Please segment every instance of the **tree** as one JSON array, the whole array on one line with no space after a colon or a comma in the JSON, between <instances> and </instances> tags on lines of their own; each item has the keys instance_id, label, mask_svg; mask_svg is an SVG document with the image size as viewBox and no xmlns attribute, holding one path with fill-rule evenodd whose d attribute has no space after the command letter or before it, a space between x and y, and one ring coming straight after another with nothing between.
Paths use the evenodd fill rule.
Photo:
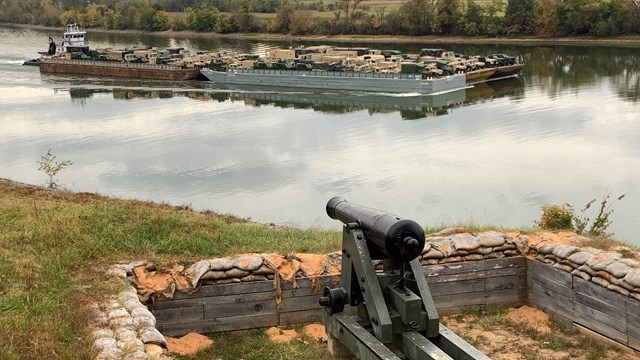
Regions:
<instances>
[{"instance_id":1,"label":"tree","mask_svg":"<svg viewBox=\"0 0 640 360\"><path fill-rule=\"evenodd\" d=\"M216 30L216 24L220 15L218 9L214 7L201 6L201 7L195 10L191 8L187 9L187 25L190 30L201 32L210 32Z\"/></svg>"},{"instance_id":2,"label":"tree","mask_svg":"<svg viewBox=\"0 0 640 360\"><path fill-rule=\"evenodd\" d=\"M635 23L632 27L634 31L639 32L640 32L640 0L627 0L628 3L632 10L634 17Z\"/></svg>"},{"instance_id":3,"label":"tree","mask_svg":"<svg viewBox=\"0 0 640 360\"><path fill-rule=\"evenodd\" d=\"M437 4L437 22L440 32L444 34L456 35L460 33L460 26L462 18L462 14L458 0L439 0Z\"/></svg>"},{"instance_id":4,"label":"tree","mask_svg":"<svg viewBox=\"0 0 640 360\"><path fill-rule=\"evenodd\" d=\"M236 20L238 27L239 32L248 32L252 31L255 27L255 21L254 17L251 13L252 9L249 0L242 0L240 6L236 12Z\"/></svg>"},{"instance_id":5,"label":"tree","mask_svg":"<svg viewBox=\"0 0 640 360\"><path fill-rule=\"evenodd\" d=\"M282 33L286 33L290 30L291 17L293 13L293 7L288 1L284 1L278 10L276 15L275 30Z\"/></svg>"},{"instance_id":6,"label":"tree","mask_svg":"<svg viewBox=\"0 0 640 360\"><path fill-rule=\"evenodd\" d=\"M483 19L483 9L473 0L467 0L467 8L465 14L462 19L464 19L462 32L466 35L471 36L475 36L479 34L481 30Z\"/></svg>"},{"instance_id":7,"label":"tree","mask_svg":"<svg viewBox=\"0 0 640 360\"><path fill-rule=\"evenodd\" d=\"M531 31L535 5L535 0L509 0L508 3L505 14L505 26L508 33L527 33Z\"/></svg>"},{"instance_id":8,"label":"tree","mask_svg":"<svg viewBox=\"0 0 640 360\"><path fill-rule=\"evenodd\" d=\"M482 33L489 35L498 35L503 33L503 18L499 14L504 10L504 5L501 0L493 0L486 8L486 14L484 18L482 29Z\"/></svg>"},{"instance_id":9,"label":"tree","mask_svg":"<svg viewBox=\"0 0 640 360\"><path fill-rule=\"evenodd\" d=\"M558 7L559 5L558 0L539 0L536 12L533 17L532 24L533 28L532 30L535 35L553 37L558 36L560 32L560 28L558 16Z\"/></svg>"},{"instance_id":10,"label":"tree","mask_svg":"<svg viewBox=\"0 0 640 360\"><path fill-rule=\"evenodd\" d=\"M436 5L435 0L410 0L402 4L398 14L399 21L404 31L412 35L423 35L432 33L436 23L435 14Z\"/></svg>"},{"instance_id":11,"label":"tree","mask_svg":"<svg viewBox=\"0 0 640 360\"><path fill-rule=\"evenodd\" d=\"M154 31L161 31L169 29L169 18L165 11L160 11L154 8L146 8L141 12L139 22L139 27L141 30Z\"/></svg>"},{"instance_id":12,"label":"tree","mask_svg":"<svg viewBox=\"0 0 640 360\"><path fill-rule=\"evenodd\" d=\"M315 21L310 15L308 11L294 11L289 19L291 19L290 24L289 30L291 34L307 34L311 32L316 27Z\"/></svg>"}]
</instances>

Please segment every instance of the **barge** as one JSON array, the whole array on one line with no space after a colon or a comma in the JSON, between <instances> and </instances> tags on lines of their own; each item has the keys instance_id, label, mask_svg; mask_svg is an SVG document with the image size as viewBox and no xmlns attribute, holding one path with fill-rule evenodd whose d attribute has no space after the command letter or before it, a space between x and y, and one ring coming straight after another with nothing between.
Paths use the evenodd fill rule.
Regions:
<instances>
[{"instance_id":1,"label":"barge","mask_svg":"<svg viewBox=\"0 0 640 360\"><path fill-rule=\"evenodd\" d=\"M86 75L95 76L120 77L140 79L168 80L175 81L192 80L200 77L200 70L196 68L185 68L169 65L159 65L104 61L86 60L48 59L44 59L38 62L40 73L59 74Z\"/></svg>"},{"instance_id":2,"label":"barge","mask_svg":"<svg viewBox=\"0 0 640 360\"><path fill-rule=\"evenodd\" d=\"M383 73L369 72L334 71L300 70L251 69L233 68L225 70L214 70L205 68L200 70L201 74L209 80L217 84L245 85L279 87L341 90L389 93L413 93L421 95L429 95L446 93L467 88L465 74L458 74L435 78L424 78L422 74Z\"/></svg>"}]
</instances>

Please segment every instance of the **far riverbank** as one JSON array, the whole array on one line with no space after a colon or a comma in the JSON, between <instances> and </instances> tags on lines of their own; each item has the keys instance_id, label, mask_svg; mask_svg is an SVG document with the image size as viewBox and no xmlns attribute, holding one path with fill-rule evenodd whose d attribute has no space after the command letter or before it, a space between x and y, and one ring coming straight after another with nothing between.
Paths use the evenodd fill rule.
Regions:
<instances>
[{"instance_id":1,"label":"far riverbank","mask_svg":"<svg viewBox=\"0 0 640 360\"><path fill-rule=\"evenodd\" d=\"M628 46L633 47L640 46L640 36L622 36L607 38L581 37L545 38L535 37L481 37L447 36L432 35L420 36L378 35L307 35L301 36L297 35L264 33L241 33L225 34L217 33L169 30L157 32L151 32L139 30L116 30L101 28L90 28L90 32L99 33L128 34L142 34L181 38L215 38L241 40L251 40L260 39L270 41L294 41L317 42L374 43L419 43L450 44L454 43L463 44L502 44L533 45L549 45ZM38 25L0 23L0 26L36 30L61 32L63 28Z\"/></svg>"}]
</instances>

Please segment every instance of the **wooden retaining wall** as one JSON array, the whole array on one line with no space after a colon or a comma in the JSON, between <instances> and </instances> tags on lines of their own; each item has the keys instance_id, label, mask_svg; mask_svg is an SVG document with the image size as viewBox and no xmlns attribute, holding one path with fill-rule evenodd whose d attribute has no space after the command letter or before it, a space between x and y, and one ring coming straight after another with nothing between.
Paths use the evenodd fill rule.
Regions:
<instances>
[{"instance_id":1,"label":"wooden retaining wall","mask_svg":"<svg viewBox=\"0 0 640 360\"><path fill-rule=\"evenodd\" d=\"M282 283L282 306L279 310L274 297L273 281L264 281L202 286L198 292L191 294L176 293L172 301L162 298L149 308L156 317L157 327L163 334L171 336L180 336L190 332L207 333L267 327L319 321L321 312L318 302L319 293L324 286L337 284L338 277L325 276L320 278L314 283L307 279L298 279L299 288L294 290L291 283ZM516 306L525 304L527 299L527 271L525 257L513 257L478 261L424 266L423 268L436 306L441 314L456 312L464 307L493 305Z\"/></svg>"},{"instance_id":2,"label":"wooden retaining wall","mask_svg":"<svg viewBox=\"0 0 640 360\"><path fill-rule=\"evenodd\" d=\"M590 281L586 281L569 273L538 261L527 259L527 301L530 305L541 309L567 324L575 323L635 349L640 351L640 302L607 289Z\"/></svg>"}]
</instances>

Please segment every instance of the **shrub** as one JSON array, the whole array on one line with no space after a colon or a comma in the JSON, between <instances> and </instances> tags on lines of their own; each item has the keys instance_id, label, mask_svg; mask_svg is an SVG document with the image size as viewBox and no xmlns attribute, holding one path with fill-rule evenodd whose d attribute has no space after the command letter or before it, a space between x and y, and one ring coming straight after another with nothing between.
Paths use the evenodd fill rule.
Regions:
<instances>
[{"instance_id":1,"label":"shrub","mask_svg":"<svg viewBox=\"0 0 640 360\"><path fill-rule=\"evenodd\" d=\"M536 224L538 226L543 229L552 230L574 230L573 224L574 214L573 208L569 204L555 205L546 204L542 206L542 215L540 219Z\"/></svg>"}]
</instances>

